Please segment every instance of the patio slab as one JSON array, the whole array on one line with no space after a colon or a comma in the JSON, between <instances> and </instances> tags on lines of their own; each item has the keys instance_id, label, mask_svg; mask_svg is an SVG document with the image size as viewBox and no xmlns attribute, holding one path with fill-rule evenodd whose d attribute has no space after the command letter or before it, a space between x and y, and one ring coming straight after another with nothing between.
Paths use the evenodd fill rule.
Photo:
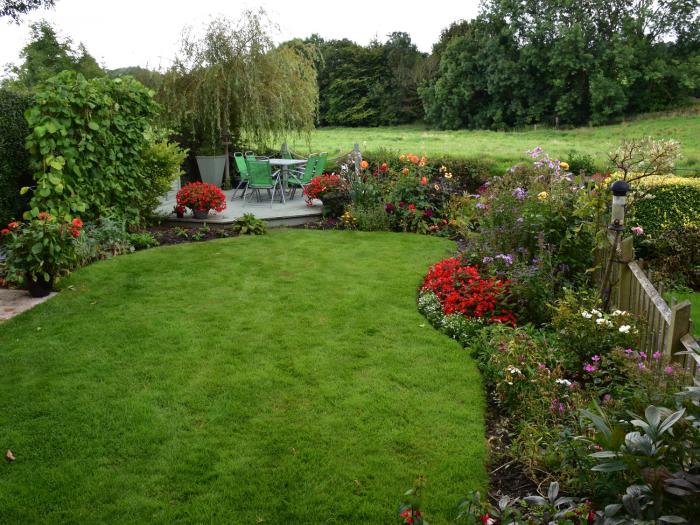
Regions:
<instances>
[{"instance_id":1,"label":"patio slab","mask_svg":"<svg viewBox=\"0 0 700 525\"><path fill-rule=\"evenodd\" d=\"M244 203L242 199L238 196L232 201L233 190L225 190L227 208L219 213L211 211L209 217L205 220L195 219L191 213L187 213L184 218L177 218L173 212L176 202L176 191L170 191L163 198L156 212L167 216L167 222L178 223L221 225L230 224L247 213L252 213L257 218L266 221L269 226L292 226L314 221L322 216L322 202L316 199L312 206L308 206L303 198L297 193L296 198L285 203L275 202L270 206L269 198L258 203L254 197ZM263 191L263 197L267 196Z\"/></svg>"},{"instance_id":2,"label":"patio slab","mask_svg":"<svg viewBox=\"0 0 700 525\"><path fill-rule=\"evenodd\" d=\"M0 321L5 321L47 300L56 295L56 292L53 292L46 297L38 298L31 297L26 290L21 290L0 288Z\"/></svg>"}]
</instances>

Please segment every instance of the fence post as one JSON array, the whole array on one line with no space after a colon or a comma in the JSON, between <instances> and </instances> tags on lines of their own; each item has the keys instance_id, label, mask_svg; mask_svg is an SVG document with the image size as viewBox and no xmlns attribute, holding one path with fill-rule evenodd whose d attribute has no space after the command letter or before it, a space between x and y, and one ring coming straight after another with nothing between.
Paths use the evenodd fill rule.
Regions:
<instances>
[{"instance_id":1,"label":"fence post","mask_svg":"<svg viewBox=\"0 0 700 525\"><path fill-rule=\"evenodd\" d=\"M360 151L359 144L355 142L353 150L353 154L355 166L355 173L359 175L359 174L361 170L360 166L362 159L362 155Z\"/></svg>"},{"instance_id":2,"label":"fence post","mask_svg":"<svg viewBox=\"0 0 700 525\"><path fill-rule=\"evenodd\" d=\"M281 154L282 158L286 158L286 156L284 156L289 154L288 144L285 142L284 142L281 147Z\"/></svg>"},{"instance_id":3,"label":"fence post","mask_svg":"<svg viewBox=\"0 0 700 525\"><path fill-rule=\"evenodd\" d=\"M674 358L674 353L680 350L680 339L690 331L690 315L691 305L690 301L686 300L671 307L671 316L667 338L665 344L664 353L668 354L671 358Z\"/></svg>"},{"instance_id":4,"label":"fence post","mask_svg":"<svg viewBox=\"0 0 700 525\"><path fill-rule=\"evenodd\" d=\"M634 254L633 239L629 237L622 240L620 244L620 260L619 264L620 270L618 288L618 308L625 311L629 311L631 307L630 302L632 280L633 276L628 264L634 260Z\"/></svg>"}]
</instances>

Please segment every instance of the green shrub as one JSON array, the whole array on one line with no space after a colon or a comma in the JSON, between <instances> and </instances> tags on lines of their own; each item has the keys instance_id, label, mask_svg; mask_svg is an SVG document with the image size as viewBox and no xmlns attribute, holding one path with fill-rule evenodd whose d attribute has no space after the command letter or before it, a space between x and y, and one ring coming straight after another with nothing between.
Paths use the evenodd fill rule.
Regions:
<instances>
[{"instance_id":1,"label":"green shrub","mask_svg":"<svg viewBox=\"0 0 700 525\"><path fill-rule=\"evenodd\" d=\"M158 246L160 244L158 240L149 232L135 232L133 233L127 233L126 238L131 246L136 250L141 250L150 248Z\"/></svg>"},{"instance_id":2,"label":"green shrub","mask_svg":"<svg viewBox=\"0 0 700 525\"><path fill-rule=\"evenodd\" d=\"M359 230L366 231L386 231L390 229L389 217L383 204L367 205L368 206L360 205L357 206L353 204L351 212L355 220L355 225Z\"/></svg>"},{"instance_id":3,"label":"green shrub","mask_svg":"<svg viewBox=\"0 0 700 525\"><path fill-rule=\"evenodd\" d=\"M28 199L20 196L20 187L31 183L31 173L28 162L28 154L25 147L25 140L30 131L24 116L25 110L30 106L31 98L27 96L17 94L4 89L0 89L0 224L4 224L14 218L18 218L26 207Z\"/></svg>"},{"instance_id":4,"label":"green shrub","mask_svg":"<svg viewBox=\"0 0 700 525\"><path fill-rule=\"evenodd\" d=\"M597 170L593 157L588 154L571 151L568 156L568 161L569 167L567 171L579 176L582 173L588 176L592 176Z\"/></svg>"},{"instance_id":5,"label":"green shrub","mask_svg":"<svg viewBox=\"0 0 700 525\"><path fill-rule=\"evenodd\" d=\"M666 230L675 229L696 228L700 227L700 178L670 176L668 177L650 177L639 181L640 189L649 193L647 197L636 201L631 211L630 222L643 227L645 234L653 238L660 238Z\"/></svg>"},{"instance_id":6,"label":"green shrub","mask_svg":"<svg viewBox=\"0 0 700 525\"><path fill-rule=\"evenodd\" d=\"M165 138L153 133L147 133L149 144L144 150L142 159L145 176L150 185L143 193L143 202L144 210L153 210L159 203L159 198L171 188L172 182L184 173L181 167L188 154L188 150L183 150L177 143L169 141Z\"/></svg>"},{"instance_id":7,"label":"green shrub","mask_svg":"<svg viewBox=\"0 0 700 525\"><path fill-rule=\"evenodd\" d=\"M159 170L148 171L143 157L149 147L146 132L158 109L151 92L130 77L113 79L99 78L87 80L81 75L65 71L48 80L35 95L34 104L26 113L31 132L27 140L35 183L28 216L33 217L44 209L57 216L79 215L87 220L94 220L108 212L125 217L130 225L142 222L162 188ZM157 156L152 154L149 162L153 170Z\"/></svg>"},{"instance_id":8,"label":"green shrub","mask_svg":"<svg viewBox=\"0 0 700 525\"><path fill-rule=\"evenodd\" d=\"M233 232L242 235L264 235L268 231L264 221L255 217L253 213L247 213L235 220L232 225Z\"/></svg>"}]
</instances>

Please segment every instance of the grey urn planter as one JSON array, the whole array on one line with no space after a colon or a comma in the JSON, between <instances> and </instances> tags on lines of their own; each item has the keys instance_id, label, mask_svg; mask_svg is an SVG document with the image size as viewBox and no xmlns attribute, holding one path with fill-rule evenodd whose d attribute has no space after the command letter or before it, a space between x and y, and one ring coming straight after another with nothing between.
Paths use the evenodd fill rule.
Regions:
<instances>
[{"instance_id":1,"label":"grey urn planter","mask_svg":"<svg viewBox=\"0 0 700 525\"><path fill-rule=\"evenodd\" d=\"M218 155L216 156L196 156L197 164L202 182L213 184L220 188L223 180L226 159L226 155Z\"/></svg>"}]
</instances>

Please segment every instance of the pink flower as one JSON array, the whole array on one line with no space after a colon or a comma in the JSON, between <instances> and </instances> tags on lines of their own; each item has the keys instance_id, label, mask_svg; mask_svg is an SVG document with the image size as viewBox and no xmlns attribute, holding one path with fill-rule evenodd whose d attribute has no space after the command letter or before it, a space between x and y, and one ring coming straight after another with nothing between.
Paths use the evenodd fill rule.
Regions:
<instances>
[{"instance_id":1,"label":"pink flower","mask_svg":"<svg viewBox=\"0 0 700 525\"><path fill-rule=\"evenodd\" d=\"M641 359L645 359L647 358L647 354L645 352L641 351L639 352L639 356Z\"/></svg>"},{"instance_id":2,"label":"pink flower","mask_svg":"<svg viewBox=\"0 0 700 525\"><path fill-rule=\"evenodd\" d=\"M673 374L674 370L672 366L668 366L664 368L664 372L668 374Z\"/></svg>"},{"instance_id":3,"label":"pink flower","mask_svg":"<svg viewBox=\"0 0 700 525\"><path fill-rule=\"evenodd\" d=\"M640 236L644 234L644 232L643 228L639 226L636 226L631 228L632 233L638 236Z\"/></svg>"},{"instance_id":4,"label":"pink flower","mask_svg":"<svg viewBox=\"0 0 700 525\"><path fill-rule=\"evenodd\" d=\"M583 368L584 371L592 373L593 372L597 371L597 367L591 364L589 364L587 363Z\"/></svg>"},{"instance_id":5,"label":"pink flower","mask_svg":"<svg viewBox=\"0 0 700 525\"><path fill-rule=\"evenodd\" d=\"M599 355L595 355L591 357L591 359L593 362L597 362L601 359Z\"/></svg>"},{"instance_id":6,"label":"pink flower","mask_svg":"<svg viewBox=\"0 0 700 525\"><path fill-rule=\"evenodd\" d=\"M624 350L625 354L632 354L633 352L634 351L630 348L628 348Z\"/></svg>"},{"instance_id":7,"label":"pink flower","mask_svg":"<svg viewBox=\"0 0 700 525\"><path fill-rule=\"evenodd\" d=\"M644 363L643 362L639 362L638 365L639 369L644 369L646 368Z\"/></svg>"},{"instance_id":8,"label":"pink flower","mask_svg":"<svg viewBox=\"0 0 700 525\"><path fill-rule=\"evenodd\" d=\"M652 354L653 359L657 360L661 358L661 353L657 351Z\"/></svg>"}]
</instances>

